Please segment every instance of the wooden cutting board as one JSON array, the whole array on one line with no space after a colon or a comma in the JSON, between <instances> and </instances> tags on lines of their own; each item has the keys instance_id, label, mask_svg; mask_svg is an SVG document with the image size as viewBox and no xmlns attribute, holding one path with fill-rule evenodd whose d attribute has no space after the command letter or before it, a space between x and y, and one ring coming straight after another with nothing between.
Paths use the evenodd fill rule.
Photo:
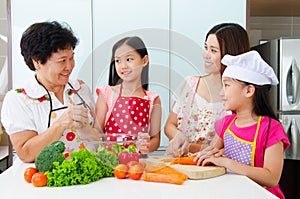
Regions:
<instances>
[{"instance_id":1,"label":"wooden cutting board","mask_svg":"<svg viewBox=\"0 0 300 199\"><path fill-rule=\"evenodd\" d=\"M176 164L172 165L169 165L169 166L178 171L188 176L189 179L205 179L215 177L222 175L226 173L226 171L224 167L210 166L203 166L189 165L185 165Z\"/></svg>"},{"instance_id":2,"label":"wooden cutting board","mask_svg":"<svg viewBox=\"0 0 300 199\"><path fill-rule=\"evenodd\" d=\"M202 166L190 165L170 164L171 161L175 159L175 158L168 157L164 156L156 156L148 158L147 157L146 162L147 166L151 166L159 164L165 164L182 173L183 173L188 176L189 179L205 179L215 177L222 175L226 173L226 169L224 167L210 166Z\"/></svg>"}]
</instances>

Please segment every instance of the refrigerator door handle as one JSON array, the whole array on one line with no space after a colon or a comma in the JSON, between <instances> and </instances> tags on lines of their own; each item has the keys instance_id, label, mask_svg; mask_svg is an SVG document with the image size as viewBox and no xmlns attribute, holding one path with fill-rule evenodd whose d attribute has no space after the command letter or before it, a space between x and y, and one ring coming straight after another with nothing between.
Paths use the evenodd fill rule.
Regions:
<instances>
[{"instance_id":1,"label":"refrigerator door handle","mask_svg":"<svg viewBox=\"0 0 300 199\"><path fill-rule=\"evenodd\" d=\"M299 98L299 85L300 81L299 80L300 74L295 58L293 58L289 69L287 75L287 82L286 86L287 94L287 99L290 105L297 104L298 104Z\"/></svg>"},{"instance_id":2,"label":"refrigerator door handle","mask_svg":"<svg viewBox=\"0 0 300 199\"><path fill-rule=\"evenodd\" d=\"M294 117L291 122L291 141L290 139L292 150L292 154L293 158L298 159L300 154L300 130Z\"/></svg>"}]
</instances>

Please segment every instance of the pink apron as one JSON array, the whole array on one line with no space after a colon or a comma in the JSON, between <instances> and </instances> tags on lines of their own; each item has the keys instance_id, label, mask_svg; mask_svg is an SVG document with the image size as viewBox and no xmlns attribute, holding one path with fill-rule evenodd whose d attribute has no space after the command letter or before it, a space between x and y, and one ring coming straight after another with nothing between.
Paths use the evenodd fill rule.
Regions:
<instances>
[{"instance_id":1,"label":"pink apron","mask_svg":"<svg viewBox=\"0 0 300 199\"><path fill-rule=\"evenodd\" d=\"M111 113L105 125L105 132L108 136L106 137L107 141L120 141L133 140L137 139L138 132L144 132L149 133L149 125L150 119L149 115L150 109L150 103L144 89L145 98L133 97L126 97L122 96L122 85L121 83L119 95L115 103ZM125 136L117 136L122 134Z\"/></svg>"}]
</instances>

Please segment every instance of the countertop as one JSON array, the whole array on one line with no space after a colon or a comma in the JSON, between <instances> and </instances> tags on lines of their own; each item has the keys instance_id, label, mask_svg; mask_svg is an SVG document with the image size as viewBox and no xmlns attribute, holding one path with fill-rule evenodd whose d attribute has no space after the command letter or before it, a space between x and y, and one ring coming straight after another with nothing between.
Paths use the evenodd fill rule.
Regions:
<instances>
[{"instance_id":1,"label":"countertop","mask_svg":"<svg viewBox=\"0 0 300 199\"><path fill-rule=\"evenodd\" d=\"M74 199L95 198L110 199L108 198L119 199L134 198L153 199L180 198L185 199L189 198L214 199L218 198L227 199L239 198L248 199L269 199L276 198L275 196L250 179L244 176L233 174L228 174L204 180L186 180L183 185L177 185L161 183L144 182L142 179L137 181L129 179L103 178L96 182L85 185L80 185L54 188L44 187L35 187L31 184L26 182L23 177L23 173L27 167L34 166L34 164L23 163L17 158L12 166L1 174L0 175L0 193L1 199L27 198L34 199L48 198L55 199L64 199L69 198Z\"/></svg>"}]
</instances>

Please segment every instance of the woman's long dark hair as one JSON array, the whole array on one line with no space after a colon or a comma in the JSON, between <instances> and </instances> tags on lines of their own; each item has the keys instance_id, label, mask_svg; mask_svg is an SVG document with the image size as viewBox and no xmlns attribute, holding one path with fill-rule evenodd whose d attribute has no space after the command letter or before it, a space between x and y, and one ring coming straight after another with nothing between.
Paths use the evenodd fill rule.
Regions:
<instances>
[{"instance_id":1,"label":"woman's long dark hair","mask_svg":"<svg viewBox=\"0 0 300 199\"><path fill-rule=\"evenodd\" d=\"M120 40L116 43L114 45L112 49L112 54L110 66L109 75L109 80L108 84L111 86L114 86L121 83L122 79L118 76L115 66L115 53L117 49L121 46L125 44L133 48L141 57L142 58L146 55L148 55L148 53L145 45L143 41L139 37L135 36L131 37L126 37ZM149 70L149 60L147 64L144 68L143 68L141 76L142 86L145 90L148 90L148 86L149 76L148 78Z\"/></svg>"},{"instance_id":2,"label":"woman's long dark hair","mask_svg":"<svg viewBox=\"0 0 300 199\"><path fill-rule=\"evenodd\" d=\"M212 28L209 31L206 35L205 41L207 41L208 36L212 34L216 35L218 41L220 46L221 56L222 59L225 54L233 55L236 55L244 53L249 51L250 49L250 45L249 38L247 32L243 27L238 24L234 23L222 23L216 25ZM221 75L222 75L225 69L225 65L221 64Z\"/></svg>"}]
</instances>

